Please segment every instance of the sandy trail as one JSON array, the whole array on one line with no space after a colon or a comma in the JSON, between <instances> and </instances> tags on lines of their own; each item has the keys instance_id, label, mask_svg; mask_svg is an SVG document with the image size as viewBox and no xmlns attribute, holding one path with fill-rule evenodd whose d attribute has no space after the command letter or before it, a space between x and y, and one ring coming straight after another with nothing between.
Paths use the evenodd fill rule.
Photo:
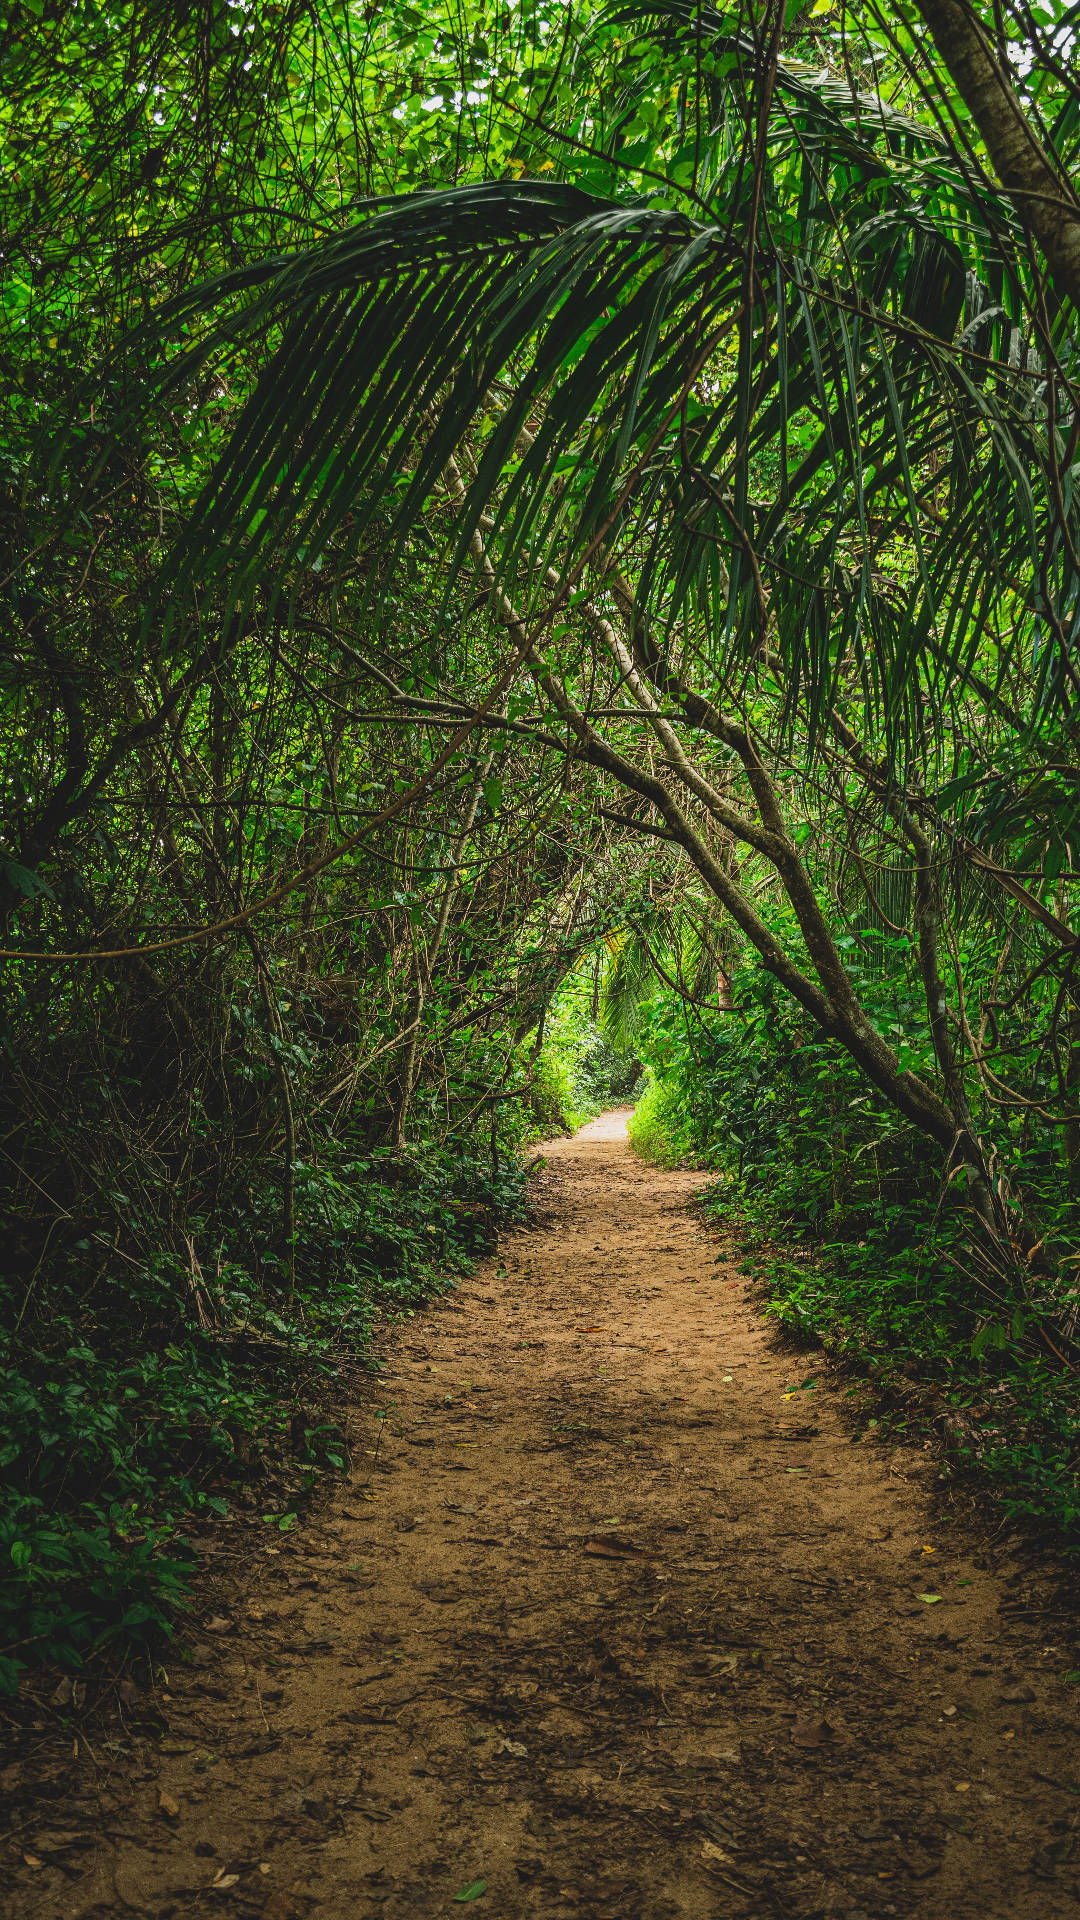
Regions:
<instances>
[{"instance_id":1,"label":"sandy trail","mask_svg":"<svg viewBox=\"0 0 1080 1920\"><path fill-rule=\"evenodd\" d=\"M610 1116L550 1150L537 1184L540 1217L458 1291L388 1340L376 1407L359 1408L352 1477L297 1534L279 1538L217 1594L215 1630L204 1620L191 1667L171 1669L160 1738L142 1735L133 1709L125 1753L80 1758L66 1796L21 1835L12 1884L16 1916L144 1915L413 1920L460 1910L453 1897L483 1879L474 1910L495 1920L699 1920L920 1915L929 1920L1043 1920L1078 1911L1080 1764L1071 1655L1047 1642L1055 1622L1023 1614L1017 1567L933 1520L923 1455L854 1445L819 1366L817 1388L787 1397L816 1367L781 1351L687 1204L701 1177L643 1167L625 1143L625 1116Z\"/></svg>"}]
</instances>

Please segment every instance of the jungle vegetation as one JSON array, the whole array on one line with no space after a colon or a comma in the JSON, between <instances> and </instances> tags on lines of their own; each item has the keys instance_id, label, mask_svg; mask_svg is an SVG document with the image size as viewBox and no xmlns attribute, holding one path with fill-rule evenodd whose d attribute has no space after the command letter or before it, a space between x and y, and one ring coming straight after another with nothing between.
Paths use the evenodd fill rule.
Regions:
<instances>
[{"instance_id":1,"label":"jungle vegetation","mask_svg":"<svg viewBox=\"0 0 1080 1920\"><path fill-rule=\"evenodd\" d=\"M691 1156L724 1174L716 1203L815 1258L766 1256L777 1309L792 1329L939 1398L946 1430L1017 1514L1077 1534L1080 1222L1080 998L1072 890L1080 877L1079 108L1074 6L959 0L548 1L22 0L0 26L3 321L0 955L0 1185L5 1209L0 1544L1 1673L169 1630L191 1567L185 1531L202 1513L264 1507L267 1471L284 1487L279 1525L316 1471L342 1464L327 1382L381 1314L410 1312L525 1207L524 1146L649 1082L634 1127L644 1151Z\"/></svg>"}]
</instances>

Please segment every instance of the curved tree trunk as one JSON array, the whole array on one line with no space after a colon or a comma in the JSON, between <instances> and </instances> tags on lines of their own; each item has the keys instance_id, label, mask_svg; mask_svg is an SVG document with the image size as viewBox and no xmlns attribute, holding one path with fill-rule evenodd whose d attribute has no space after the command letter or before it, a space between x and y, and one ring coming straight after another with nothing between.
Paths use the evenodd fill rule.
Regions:
<instances>
[{"instance_id":1,"label":"curved tree trunk","mask_svg":"<svg viewBox=\"0 0 1080 1920\"><path fill-rule=\"evenodd\" d=\"M1068 299L1080 312L1080 203L1074 185L1043 146L982 23L969 0L916 0L919 12L950 75L973 118L1000 183L1013 202L1023 226L1044 253L1059 299Z\"/></svg>"}]
</instances>

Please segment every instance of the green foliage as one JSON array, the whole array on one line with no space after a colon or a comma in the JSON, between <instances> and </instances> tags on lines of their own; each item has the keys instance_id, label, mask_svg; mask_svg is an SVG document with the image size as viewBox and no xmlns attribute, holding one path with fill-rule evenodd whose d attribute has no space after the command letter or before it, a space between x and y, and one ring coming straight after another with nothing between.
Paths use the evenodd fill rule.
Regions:
<instances>
[{"instance_id":1,"label":"green foliage","mask_svg":"<svg viewBox=\"0 0 1080 1920\"><path fill-rule=\"evenodd\" d=\"M631 1050L612 1044L599 1018L599 1001L606 951L598 949L584 958L566 977L551 1001L545 1019L543 1044L537 1058L531 1095L533 1137L565 1129L573 1132L600 1113L633 1101L642 1081L642 1065Z\"/></svg>"},{"instance_id":2,"label":"green foliage","mask_svg":"<svg viewBox=\"0 0 1080 1920\"><path fill-rule=\"evenodd\" d=\"M155 584L274 344L266 339L147 411L158 348L153 313L188 288L348 226L364 196L454 176L461 131L441 102L473 67L537 57L538 31L529 11L467 48L415 6L336 12L290 0L263 13L212 4L199 16L125 0L104 25L91 0L62 0L3 41L0 193L7 236L0 350L13 393L0 436L0 543L11 588L0 671L0 947L94 955L53 969L32 958L0 961L0 1198L4 1227L0 1361L0 1632L9 1683L25 1661L87 1659L103 1645L171 1630L190 1579L189 1526L257 1495L260 1475L338 1470L342 1453L321 1415L337 1364L363 1355L371 1326L449 1284L523 1202L518 1150L528 1131L518 1044L603 918L603 904L572 926L560 908L568 877L599 842L585 782L570 783L519 733L474 738L444 775L434 801L400 802L443 745L414 719L467 659L482 677L499 651L462 593L440 626L428 545L419 537L373 618L356 573L378 572L379 512L363 559L301 543L290 578L263 582L248 620L237 619L228 582L148 634ZM393 820L339 858L358 826L396 806ZM55 482L41 494L30 474L43 449ZM519 136L488 128L499 155ZM275 914L254 906L283 885Z\"/></svg>"},{"instance_id":3,"label":"green foliage","mask_svg":"<svg viewBox=\"0 0 1080 1920\"><path fill-rule=\"evenodd\" d=\"M833 704L859 703L891 760L921 765L934 734L920 719L920 696L958 722L972 693L992 699L1020 671L1032 720L1058 708L1067 677L1043 635L1039 598L1017 589L1059 534L1058 456L1044 389L1012 333L1037 291L1032 259L931 123L877 98L870 113L850 77L780 59L763 116L738 12L671 3L578 23L579 102L560 87L543 95L570 151L535 178L476 176L380 201L283 264L277 256L184 290L160 315L161 339L182 330L186 345L160 377L170 397L224 358L283 335L163 563L152 618L176 621L189 598L230 569L233 597L245 608L308 556L381 530L398 560L468 435L483 444L461 511L470 531L487 514L494 571L538 615L546 562L559 570L608 533L635 537L640 611L699 647L720 683L733 687L760 657L762 597L767 597L774 731L817 739ZM752 154L758 167L760 261L748 301L743 231ZM1070 620L1078 573L1066 541L1047 585L1062 632ZM470 559L469 535L445 531L452 574ZM647 469L643 522L628 508ZM708 343L690 363L688 339Z\"/></svg>"},{"instance_id":4,"label":"green foliage","mask_svg":"<svg viewBox=\"0 0 1080 1920\"><path fill-rule=\"evenodd\" d=\"M565 1057L552 1046L544 1046L536 1060L529 1092L530 1136L536 1140L543 1140L567 1131L573 1132L585 1116L579 1116L575 1105L572 1073Z\"/></svg>"},{"instance_id":5,"label":"green foliage","mask_svg":"<svg viewBox=\"0 0 1080 1920\"><path fill-rule=\"evenodd\" d=\"M1072 1306L1072 1283L1040 1271L1004 1275L987 1269L960 1180L943 1189L934 1150L869 1087L842 1050L813 1030L757 965L743 964L732 973L733 1010L721 1024L689 1029L678 997L655 987L642 1012L643 1051L663 1064L630 1126L638 1149L661 1161L685 1153L722 1174L707 1203L718 1221L739 1222L753 1269L768 1286L774 1315L800 1344L824 1345L873 1389L882 1423L899 1433L929 1428L945 1443L947 1472L974 1472L1012 1519L1052 1526L1072 1549L1080 1551L1080 1383L1059 1357L1059 1322ZM872 951L872 968L861 984L878 1021L899 1030L908 1057L925 1064L928 1040L901 943ZM1037 1136L1024 1150L1017 1121L1016 1158L1024 1159L1029 1192L1043 1195L1044 1224L1068 1260L1080 1226L1062 1183L1055 1142Z\"/></svg>"},{"instance_id":6,"label":"green foliage","mask_svg":"<svg viewBox=\"0 0 1080 1920\"><path fill-rule=\"evenodd\" d=\"M878 1435L931 1436L944 1448L943 1477L979 1482L1011 1520L1052 1530L1067 1551L1080 1554L1080 1393L1075 1375L1063 1368L1055 1353L1053 1320L1046 1305L1018 1291L993 1303L978 1299L962 1261L955 1226L943 1228L926 1199L912 1192L906 1206L893 1207L887 1230L863 1223L864 1242L848 1237L861 1224L846 1217L837 1223L844 1235L806 1236L806 1252L778 1252L776 1238L791 1235L790 1223L762 1196L756 1201L741 1196L737 1209L749 1225L745 1246L770 1293L773 1313L799 1342L826 1346L863 1382L876 1402ZM718 1218L731 1219L733 1195L722 1188L711 1202Z\"/></svg>"},{"instance_id":7,"label":"green foliage","mask_svg":"<svg viewBox=\"0 0 1080 1920\"><path fill-rule=\"evenodd\" d=\"M340 1363L361 1354L374 1317L410 1312L489 1245L494 1221L512 1216L522 1205L522 1175L509 1163L493 1179L488 1161L430 1146L403 1161L386 1151L351 1151L343 1141L332 1168L307 1169L298 1189L298 1230L302 1251L295 1295L286 1295L240 1255L274 1228L256 1205L237 1210L222 1241L220 1269L203 1294L203 1327L184 1313L182 1276L160 1258L110 1291L108 1270L74 1269L49 1281L49 1314L23 1315L23 1332L5 1335L0 1352L0 1635L9 1652L0 1679L12 1685L24 1660L44 1657L73 1667L116 1638L144 1640L172 1631L194 1568L184 1523L226 1511L227 1503L284 1461L302 1490L319 1471L344 1467L340 1434L316 1412ZM10 1329L26 1302L8 1287L3 1321Z\"/></svg>"},{"instance_id":8,"label":"green foliage","mask_svg":"<svg viewBox=\"0 0 1080 1920\"><path fill-rule=\"evenodd\" d=\"M636 1106L628 1127L629 1141L643 1159L664 1166L677 1166L691 1148L679 1091L672 1082L653 1078L648 1083Z\"/></svg>"}]
</instances>

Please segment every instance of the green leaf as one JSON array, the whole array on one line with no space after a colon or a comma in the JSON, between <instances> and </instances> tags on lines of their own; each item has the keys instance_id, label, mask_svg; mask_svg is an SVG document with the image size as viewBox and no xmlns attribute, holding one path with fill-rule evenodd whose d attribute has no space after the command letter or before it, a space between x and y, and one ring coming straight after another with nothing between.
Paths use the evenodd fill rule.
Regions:
<instances>
[{"instance_id":1,"label":"green leaf","mask_svg":"<svg viewBox=\"0 0 1080 1920\"><path fill-rule=\"evenodd\" d=\"M43 896L51 900L55 898L52 887L36 872L15 861L7 859L0 859L0 870L11 886L30 899Z\"/></svg>"},{"instance_id":2,"label":"green leaf","mask_svg":"<svg viewBox=\"0 0 1080 1920\"><path fill-rule=\"evenodd\" d=\"M943 1598L940 1594L926 1592L916 1595L919 1600L928 1605L933 1605L939 1603Z\"/></svg>"},{"instance_id":3,"label":"green leaf","mask_svg":"<svg viewBox=\"0 0 1080 1920\"><path fill-rule=\"evenodd\" d=\"M478 1898L486 1891L488 1882L483 1877L469 1883L453 1896L453 1901L461 1903L470 1902Z\"/></svg>"}]
</instances>

